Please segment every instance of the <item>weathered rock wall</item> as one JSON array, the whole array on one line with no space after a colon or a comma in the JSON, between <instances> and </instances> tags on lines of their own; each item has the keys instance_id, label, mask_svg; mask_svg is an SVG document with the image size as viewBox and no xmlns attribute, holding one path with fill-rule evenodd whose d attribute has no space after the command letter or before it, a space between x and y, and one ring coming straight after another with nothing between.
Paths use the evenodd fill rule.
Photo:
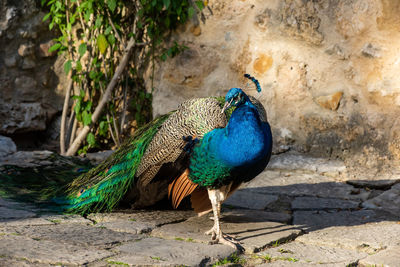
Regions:
<instances>
[{"instance_id":1,"label":"weathered rock wall","mask_svg":"<svg viewBox=\"0 0 400 267\"><path fill-rule=\"evenodd\" d=\"M380 168L383 162L397 162L400 158L400 84L398 71L400 48L400 2L384 0L352 0L346 1L330 0L308 1L304 0L266 1L256 0L236 1L216 0L210 2L204 11L205 23L186 25L170 38L183 43L189 48L176 58L161 63L155 73L154 116L175 108L179 103L188 98L215 95L223 95L232 87L241 87L261 100L266 107L273 130L276 147L284 145L296 150L327 156L349 159L361 166ZM65 78L62 74L62 59L46 52L55 33L49 32L47 24L42 22L43 13L38 0L7 0L0 2L0 134L14 137L21 133L29 133L47 130L62 106ZM253 85L243 78L243 73L250 73L260 80L263 90L261 95L257 94Z\"/></svg>"},{"instance_id":2,"label":"weathered rock wall","mask_svg":"<svg viewBox=\"0 0 400 267\"><path fill-rule=\"evenodd\" d=\"M248 93L258 97L266 106L276 145L287 145L296 150L348 159L361 166L382 167L382 162L400 159L400 79L399 75L400 35L400 2L385 0L356 0L342 1L332 0L308 1L304 0L266 1L259 0L235 1L211 1L204 11L206 21L198 26L189 25L172 37L190 48L177 57L160 65L155 77L154 110L155 116L176 107L178 103L188 98L198 96L222 95L232 87L244 87ZM258 96L254 86L243 78L243 73L250 73L260 80L263 92Z\"/></svg>"},{"instance_id":3,"label":"weathered rock wall","mask_svg":"<svg viewBox=\"0 0 400 267\"><path fill-rule=\"evenodd\" d=\"M48 52L48 48L52 45L52 40L57 34L48 30L48 23L41 22L45 14L40 7L40 1L32 0L6 0L0 2L0 134L11 135L24 133L45 131L56 114L62 107L62 91L63 87L62 75L62 59L57 59L56 54Z\"/></svg>"}]
</instances>

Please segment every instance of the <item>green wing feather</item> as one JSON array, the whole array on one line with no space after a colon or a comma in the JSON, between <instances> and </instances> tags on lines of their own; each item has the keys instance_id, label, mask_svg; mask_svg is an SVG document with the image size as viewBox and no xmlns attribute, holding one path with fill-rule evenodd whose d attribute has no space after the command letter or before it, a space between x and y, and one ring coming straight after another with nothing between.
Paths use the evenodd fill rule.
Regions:
<instances>
[{"instance_id":1,"label":"green wing feather","mask_svg":"<svg viewBox=\"0 0 400 267\"><path fill-rule=\"evenodd\" d=\"M225 109L225 113L227 120L228 122L230 118L230 115L231 117L233 111L234 111L236 107L235 106L231 106L231 107L226 110ZM219 96L221 97L213 97L218 101L220 108L221 106L221 110L222 109L225 103L225 97Z\"/></svg>"},{"instance_id":2,"label":"green wing feather","mask_svg":"<svg viewBox=\"0 0 400 267\"><path fill-rule=\"evenodd\" d=\"M66 187L66 195L55 199L54 201L62 206L65 212L84 214L92 212L105 211L110 211L123 197L133 183L136 171L145 152L147 147L162 124L172 113L169 113L158 118L138 130L133 137L132 137L105 161L93 169L77 178Z\"/></svg>"}]
</instances>

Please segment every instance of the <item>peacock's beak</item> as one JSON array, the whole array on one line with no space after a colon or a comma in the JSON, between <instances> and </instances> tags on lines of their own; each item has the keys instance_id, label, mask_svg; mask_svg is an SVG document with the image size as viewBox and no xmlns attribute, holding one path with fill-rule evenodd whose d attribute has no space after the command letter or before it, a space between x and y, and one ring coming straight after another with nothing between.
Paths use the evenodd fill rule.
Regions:
<instances>
[{"instance_id":1,"label":"peacock's beak","mask_svg":"<svg viewBox=\"0 0 400 267\"><path fill-rule=\"evenodd\" d=\"M224 113L226 109L227 110L231 105L233 100L233 97L229 102L225 102L224 106L223 107L221 113Z\"/></svg>"}]
</instances>

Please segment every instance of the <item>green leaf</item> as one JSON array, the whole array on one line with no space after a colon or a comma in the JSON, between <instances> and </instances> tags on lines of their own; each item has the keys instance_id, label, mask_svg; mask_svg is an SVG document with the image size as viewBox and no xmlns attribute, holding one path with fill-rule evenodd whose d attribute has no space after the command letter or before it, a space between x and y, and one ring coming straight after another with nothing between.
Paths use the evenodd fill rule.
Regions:
<instances>
[{"instance_id":1,"label":"green leaf","mask_svg":"<svg viewBox=\"0 0 400 267\"><path fill-rule=\"evenodd\" d=\"M82 57L85 53L87 51L87 47L86 43L81 43L79 46L78 51L80 56Z\"/></svg>"},{"instance_id":2,"label":"green leaf","mask_svg":"<svg viewBox=\"0 0 400 267\"><path fill-rule=\"evenodd\" d=\"M170 5L170 0L163 0L164 5L167 10Z\"/></svg>"},{"instance_id":3,"label":"green leaf","mask_svg":"<svg viewBox=\"0 0 400 267\"><path fill-rule=\"evenodd\" d=\"M104 54L105 53L108 46L108 43L106 37L102 34L100 34L97 39L97 43L100 53Z\"/></svg>"},{"instance_id":4,"label":"green leaf","mask_svg":"<svg viewBox=\"0 0 400 267\"><path fill-rule=\"evenodd\" d=\"M88 101L86 105L85 110L90 112L90 111L92 107L93 102L92 101Z\"/></svg>"},{"instance_id":5,"label":"green leaf","mask_svg":"<svg viewBox=\"0 0 400 267\"><path fill-rule=\"evenodd\" d=\"M90 147L91 145L92 147L96 145L96 141L95 136L91 131L87 136L87 138L86 139Z\"/></svg>"},{"instance_id":6,"label":"green leaf","mask_svg":"<svg viewBox=\"0 0 400 267\"><path fill-rule=\"evenodd\" d=\"M85 22L89 22L91 13L90 10L86 10L85 15L84 13L84 18Z\"/></svg>"},{"instance_id":7,"label":"green leaf","mask_svg":"<svg viewBox=\"0 0 400 267\"><path fill-rule=\"evenodd\" d=\"M74 15L70 17L70 24L73 25L74 24L76 19L75 15Z\"/></svg>"},{"instance_id":8,"label":"green leaf","mask_svg":"<svg viewBox=\"0 0 400 267\"><path fill-rule=\"evenodd\" d=\"M89 77L92 81L93 80L95 79L97 75L95 74L97 74L96 71L92 70L89 72Z\"/></svg>"},{"instance_id":9,"label":"green leaf","mask_svg":"<svg viewBox=\"0 0 400 267\"><path fill-rule=\"evenodd\" d=\"M191 5L188 9L188 15L190 19L195 13L195 10Z\"/></svg>"},{"instance_id":10,"label":"green leaf","mask_svg":"<svg viewBox=\"0 0 400 267\"><path fill-rule=\"evenodd\" d=\"M112 28L111 26L108 26L104 32L104 35L107 35L111 32Z\"/></svg>"},{"instance_id":11,"label":"green leaf","mask_svg":"<svg viewBox=\"0 0 400 267\"><path fill-rule=\"evenodd\" d=\"M204 2L202 1L195 1L195 3L199 9L199 10L203 10L205 6L204 7Z\"/></svg>"},{"instance_id":12,"label":"green leaf","mask_svg":"<svg viewBox=\"0 0 400 267\"><path fill-rule=\"evenodd\" d=\"M47 13L43 18L42 21L45 21L50 17L51 13Z\"/></svg>"},{"instance_id":13,"label":"green leaf","mask_svg":"<svg viewBox=\"0 0 400 267\"><path fill-rule=\"evenodd\" d=\"M163 53L160 58L161 58L162 61L166 61L167 57L167 54L165 53Z\"/></svg>"},{"instance_id":14,"label":"green leaf","mask_svg":"<svg viewBox=\"0 0 400 267\"><path fill-rule=\"evenodd\" d=\"M61 47L61 44L59 43L57 43L53 45L48 49L49 54L50 53L57 50Z\"/></svg>"},{"instance_id":15,"label":"green leaf","mask_svg":"<svg viewBox=\"0 0 400 267\"><path fill-rule=\"evenodd\" d=\"M69 23L67 25L67 31L70 32L72 28L71 24L72 25L73 24Z\"/></svg>"},{"instance_id":16,"label":"green leaf","mask_svg":"<svg viewBox=\"0 0 400 267\"><path fill-rule=\"evenodd\" d=\"M76 71L79 72L82 70L82 65L79 59L76 63Z\"/></svg>"},{"instance_id":17,"label":"green leaf","mask_svg":"<svg viewBox=\"0 0 400 267\"><path fill-rule=\"evenodd\" d=\"M99 15L96 19L95 23L95 27L98 28L100 28L102 24L102 17L100 16Z\"/></svg>"},{"instance_id":18,"label":"green leaf","mask_svg":"<svg viewBox=\"0 0 400 267\"><path fill-rule=\"evenodd\" d=\"M67 76L72 67L72 62L71 60L67 60L69 61L65 62L64 67L64 71Z\"/></svg>"},{"instance_id":19,"label":"green leaf","mask_svg":"<svg viewBox=\"0 0 400 267\"><path fill-rule=\"evenodd\" d=\"M116 38L115 39L114 35L108 35L107 40L108 38L108 42L112 45L115 44Z\"/></svg>"},{"instance_id":20,"label":"green leaf","mask_svg":"<svg viewBox=\"0 0 400 267\"><path fill-rule=\"evenodd\" d=\"M109 8L113 13L117 5L116 0L108 0L108 1L107 3Z\"/></svg>"},{"instance_id":21,"label":"green leaf","mask_svg":"<svg viewBox=\"0 0 400 267\"><path fill-rule=\"evenodd\" d=\"M78 98L75 104L74 108L75 114L80 114L81 104L81 99Z\"/></svg>"},{"instance_id":22,"label":"green leaf","mask_svg":"<svg viewBox=\"0 0 400 267\"><path fill-rule=\"evenodd\" d=\"M102 136L106 136L108 128L108 123L105 121L101 121L99 125L99 134Z\"/></svg>"},{"instance_id":23,"label":"green leaf","mask_svg":"<svg viewBox=\"0 0 400 267\"><path fill-rule=\"evenodd\" d=\"M82 114L83 122L85 126L86 126L90 125L92 121L91 116L92 118L92 114L91 113L86 111L85 109Z\"/></svg>"}]
</instances>

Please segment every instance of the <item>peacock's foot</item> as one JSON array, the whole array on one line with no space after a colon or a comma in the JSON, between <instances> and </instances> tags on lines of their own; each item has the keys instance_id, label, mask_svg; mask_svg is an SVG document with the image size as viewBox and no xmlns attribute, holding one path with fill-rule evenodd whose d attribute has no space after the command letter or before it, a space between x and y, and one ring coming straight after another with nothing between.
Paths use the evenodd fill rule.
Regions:
<instances>
[{"instance_id":1,"label":"peacock's foot","mask_svg":"<svg viewBox=\"0 0 400 267\"><path fill-rule=\"evenodd\" d=\"M209 244L221 244L228 245L236 249L237 249L237 245L240 245L240 241L237 240L233 237L229 235L225 234L224 234L220 231L218 232L214 227L204 233L211 236L211 242L210 240Z\"/></svg>"},{"instance_id":2,"label":"peacock's foot","mask_svg":"<svg viewBox=\"0 0 400 267\"><path fill-rule=\"evenodd\" d=\"M240 245L240 242L232 238L227 235L226 235L220 234L222 235L217 236L208 243L211 244L221 244L230 246L235 249L238 249L237 245Z\"/></svg>"}]
</instances>

